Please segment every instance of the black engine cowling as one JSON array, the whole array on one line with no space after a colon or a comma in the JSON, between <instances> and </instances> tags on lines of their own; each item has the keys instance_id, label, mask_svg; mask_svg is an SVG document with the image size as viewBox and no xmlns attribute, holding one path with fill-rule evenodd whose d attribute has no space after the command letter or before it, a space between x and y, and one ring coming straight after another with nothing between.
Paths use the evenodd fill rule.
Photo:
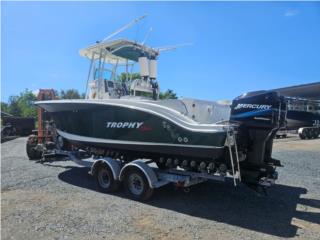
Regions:
<instances>
[{"instance_id":1,"label":"black engine cowling","mask_svg":"<svg viewBox=\"0 0 320 240\"><path fill-rule=\"evenodd\" d=\"M239 127L237 137L238 149L246 155L245 161L241 162L242 174L245 181L254 182L258 181L262 177L267 176L274 173L274 167L272 166L280 165L280 162L272 158L272 148L274 136L279 128L285 126L286 108L286 104L283 97L281 97L278 93L274 92L261 91L244 94L233 100L231 107L231 112L230 121L236 123Z\"/></svg>"}]
</instances>

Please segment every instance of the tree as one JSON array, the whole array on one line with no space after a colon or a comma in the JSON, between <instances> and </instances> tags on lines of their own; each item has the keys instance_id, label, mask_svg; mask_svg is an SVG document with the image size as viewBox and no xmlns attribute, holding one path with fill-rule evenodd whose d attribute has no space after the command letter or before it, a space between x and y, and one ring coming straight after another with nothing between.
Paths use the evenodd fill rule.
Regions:
<instances>
[{"instance_id":1,"label":"tree","mask_svg":"<svg viewBox=\"0 0 320 240\"><path fill-rule=\"evenodd\" d=\"M33 103L37 100L36 96L33 93L33 92L27 89L25 89L24 92L20 93L20 95L18 98L17 103L18 109L19 107L20 115L18 116L25 117L35 117L37 114L37 110ZM12 104L11 102L11 106L12 108Z\"/></svg>"},{"instance_id":2,"label":"tree","mask_svg":"<svg viewBox=\"0 0 320 240\"><path fill-rule=\"evenodd\" d=\"M69 89L67 90L61 90L59 94L59 98L62 99L80 99L84 98L84 95L79 93L78 90L74 89Z\"/></svg>"},{"instance_id":3,"label":"tree","mask_svg":"<svg viewBox=\"0 0 320 240\"><path fill-rule=\"evenodd\" d=\"M1 112L9 113L9 109L10 111L8 103L2 102L1 103Z\"/></svg>"},{"instance_id":4,"label":"tree","mask_svg":"<svg viewBox=\"0 0 320 240\"><path fill-rule=\"evenodd\" d=\"M37 99L37 98L31 90L26 89L18 95L13 95L9 97L9 99L8 103L2 102L1 103L1 111L9 113L13 115L13 116L28 117L36 117L37 115L37 107L33 104ZM60 93L57 91L55 91L57 97L58 96L62 99L80 99L85 97L85 94L79 94L78 90L73 89L70 89L66 90L61 90Z\"/></svg>"},{"instance_id":5,"label":"tree","mask_svg":"<svg viewBox=\"0 0 320 240\"><path fill-rule=\"evenodd\" d=\"M122 72L124 73L122 73L118 76L118 80L122 82L125 82L127 78L128 75L128 80L132 79L132 80L136 79L140 79L141 77L139 73L127 73L129 74Z\"/></svg>"},{"instance_id":6,"label":"tree","mask_svg":"<svg viewBox=\"0 0 320 240\"><path fill-rule=\"evenodd\" d=\"M9 99L9 113L15 116L21 116L21 109L20 109L18 104L19 96L10 96Z\"/></svg>"},{"instance_id":7,"label":"tree","mask_svg":"<svg viewBox=\"0 0 320 240\"><path fill-rule=\"evenodd\" d=\"M176 99L178 98L177 95L173 90L169 89L164 92L160 92L159 97L161 99Z\"/></svg>"},{"instance_id":8,"label":"tree","mask_svg":"<svg viewBox=\"0 0 320 240\"><path fill-rule=\"evenodd\" d=\"M9 103L1 102L1 111L6 112L14 116L27 117L37 117L37 107L33 103L38 99L31 90L26 89L18 95L13 95L9 97ZM61 99L85 99L85 93L80 94L77 89L69 89L67 90L55 91L57 96ZM159 99L177 99L177 94L173 90L169 89L159 94ZM124 81L126 80L126 74L124 73L119 76L119 80ZM132 79L140 78L139 73L132 73Z\"/></svg>"}]
</instances>

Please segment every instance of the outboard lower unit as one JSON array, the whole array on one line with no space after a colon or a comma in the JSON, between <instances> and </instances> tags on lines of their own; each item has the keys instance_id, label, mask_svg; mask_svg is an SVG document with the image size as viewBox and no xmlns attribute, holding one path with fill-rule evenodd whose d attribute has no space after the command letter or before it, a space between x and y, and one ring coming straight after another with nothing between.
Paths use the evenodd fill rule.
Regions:
<instances>
[{"instance_id":1,"label":"outboard lower unit","mask_svg":"<svg viewBox=\"0 0 320 240\"><path fill-rule=\"evenodd\" d=\"M230 121L238 125L237 141L239 154L242 156L240 165L242 180L244 183L256 185L256 184L269 186L271 182L277 179L277 173L275 170L276 166L281 166L280 161L272 158L272 150L273 140L278 129L285 125L286 109L286 105L284 99L277 92L254 92L241 95L232 101Z\"/></svg>"}]
</instances>

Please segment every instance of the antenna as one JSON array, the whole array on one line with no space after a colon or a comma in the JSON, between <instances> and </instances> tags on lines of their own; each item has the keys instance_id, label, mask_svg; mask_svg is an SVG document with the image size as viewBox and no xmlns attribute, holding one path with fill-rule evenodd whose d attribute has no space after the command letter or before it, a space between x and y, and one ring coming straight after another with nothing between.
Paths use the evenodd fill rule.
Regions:
<instances>
[{"instance_id":1,"label":"antenna","mask_svg":"<svg viewBox=\"0 0 320 240\"><path fill-rule=\"evenodd\" d=\"M135 19L131 22L118 29L118 30L114 32L102 40L102 42L103 42L113 37L118 34L134 25L146 17L148 15L144 15L140 17Z\"/></svg>"},{"instance_id":2,"label":"antenna","mask_svg":"<svg viewBox=\"0 0 320 240\"><path fill-rule=\"evenodd\" d=\"M144 39L141 43L141 45L144 45L148 38L152 30L153 30L152 27L150 27L148 32L146 34Z\"/></svg>"},{"instance_id":3,"label":"antenna","mask_svg":"<svg viewBox=\"0 0 320 240\"><path fill-rule=\"evenodd\" d=\"M159 47L153 48L159 52L174 50L180 47L190 46L193 44L191 43L184 43L180 44L172 45Z\"/></svg>"}]
</instances>

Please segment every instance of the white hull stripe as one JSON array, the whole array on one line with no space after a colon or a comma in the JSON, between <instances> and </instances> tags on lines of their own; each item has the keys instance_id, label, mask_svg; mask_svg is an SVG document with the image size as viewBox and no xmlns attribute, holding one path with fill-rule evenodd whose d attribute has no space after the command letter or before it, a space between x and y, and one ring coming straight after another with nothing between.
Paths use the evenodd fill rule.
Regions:
<instances>
[{"instance_id":1,"label":"white hull stripe","mask_svg":"<svg viewBox=\"0 0 320 240\"><path fill-rule=\"evenodd\" d=\"M197 148L218 149L223 148L223 146L221 147L212 146L204 145L193 145L179 144L161 143L149 142L131 141L127 141L108 139L96 138L83 136L67 133L63 131L59 130L57 130L58 134L63 137L70 140L74 141L83 142L98 143L113 144L117 144L138 145L159 146L165 146L184 147Z\"/></svg>"}]
</instances>

